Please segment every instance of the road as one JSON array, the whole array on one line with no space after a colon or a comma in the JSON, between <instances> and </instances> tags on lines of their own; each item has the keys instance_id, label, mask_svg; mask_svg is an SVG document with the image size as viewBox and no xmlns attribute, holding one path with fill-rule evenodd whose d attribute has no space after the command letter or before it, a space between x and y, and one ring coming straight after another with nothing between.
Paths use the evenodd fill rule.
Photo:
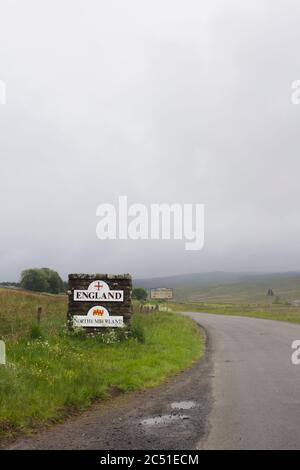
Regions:
<instances>
[{"instance_id":1,"label":"road","mask_svg":"<svg viewBox=\"0 0 300 470\"><path fill-rule=\"evenodd\" d=\"M300 325L252 318L192 313L190 316L204 327L208 334L210 351L213 367L211 390L213 401L212 408L209 418L209 428L205 438L198 443L200 449L300 449L300 366L293 365L291 361L291 344L293 340L300 339Z\"/></svg>"},{"instance_id":2,"label":"road","mask_svg":"<svg viewBox=\"0 0 300 470\"><path fill-rule=\"evenodd\" d=\"M207 334L207 354L191 368L171 378L167 382L156 388L117 397L107 402L97 403L84 413L31 437L19 439L5 448L16 449L165 449L300 449L300 367L291 363L291 343L296 339L300 339L300 325L252 318L216 315L203 313L184 313L203 326Z\"/></svg>"}]
</instances>

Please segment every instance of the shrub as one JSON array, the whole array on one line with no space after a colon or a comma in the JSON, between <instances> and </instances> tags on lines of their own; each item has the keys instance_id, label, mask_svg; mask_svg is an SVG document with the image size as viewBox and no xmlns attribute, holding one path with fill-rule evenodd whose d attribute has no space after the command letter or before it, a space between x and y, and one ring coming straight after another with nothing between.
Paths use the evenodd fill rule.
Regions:
<instances>
[{"instance_id":1,"label":"shrub","mask_svg":"<svg viewBox=\"0 0 300 470\"><path fill-rule=\"evenodd\" d=\"M144 344L146 340L145 335L145 334L144 330L142 326L138 324L137 324L133 326L132 331L132 337L138 341L139 343L143 343Z\"/></svg>"},{"instance_id":2,"label":"shrub","mask_svg":"<svg viewBox=\"0 0 300 470\"><path fill-rule=\"evenodd\" d=\"M44 336L39 325L35 323L36 324L32 324L31 326L29 335L31 339L40 339L44 338Z\"/></svg>"},{"instance_id":3,"label":"shrub","mask_svg":"<svg viewBox=\"0 0 300 470\"><path fill-rule=\"evenodd\" d=\"M137 299L138 300L143 301L147 300L148 295L147 291L143 288L134 288L132 294L133 299Z\"/></svg>"}]
</instances>

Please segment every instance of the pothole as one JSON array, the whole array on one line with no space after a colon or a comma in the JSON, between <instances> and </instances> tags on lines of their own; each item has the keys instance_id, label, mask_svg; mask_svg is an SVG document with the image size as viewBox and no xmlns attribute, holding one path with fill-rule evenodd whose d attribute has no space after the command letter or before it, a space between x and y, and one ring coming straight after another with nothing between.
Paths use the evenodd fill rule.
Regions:
<instances>
[{"instance_id":1,"label":"pothole","mask_svg":"<svg viewBox=\"0 0 300 470\"><path fill-rule=\"evenodd\" d=\"M186 410L193 408L196 406L196 402L192 401L181 401L179 402L174 402L171 404L171 408L173 409L177 409Z\"/></svg>"},{"instance_id":2,"label":"pothole","mask_svg":"<svg viewBox=\"0 0 300 470\"><path fill-rule=\"evenodd\" d=\"M154 417L145 419L141 421L141 424L145 426L166 425L175 421L179 421L187 419L189 419L189 416L183 415L161 415L163 416Z\"/></svg>"}]
</instances>

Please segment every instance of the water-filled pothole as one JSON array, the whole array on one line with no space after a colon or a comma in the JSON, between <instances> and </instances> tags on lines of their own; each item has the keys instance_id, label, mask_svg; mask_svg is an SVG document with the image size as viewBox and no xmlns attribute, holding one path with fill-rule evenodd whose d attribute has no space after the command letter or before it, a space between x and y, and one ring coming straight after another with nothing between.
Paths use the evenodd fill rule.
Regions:
<instances>
[{"instance_id":1,"label":"water-filled pothole","mask_svg":"<svg viewBox=\"0 0 300 470\"><path fill-rule=\"evenodd\" d=\"M196 406L196 402L192 401L181 401L179 402L174 402L171 404L171 408L173 409L177 409L186 410L193 408Z\"/></svg>"},{"instance_id":2,"label":"water-filled pothole","mask_svg":"<svg viewBox=\"0 0 300 470\"><path fill-rule=\"evenodd\" d=\"M183 415L161 415L163 416L154 417L145 419L141 421L141 424L145 426L166 425L173 422L182 420L189 419L189 416Z\"/></svg>"}]
</instances>

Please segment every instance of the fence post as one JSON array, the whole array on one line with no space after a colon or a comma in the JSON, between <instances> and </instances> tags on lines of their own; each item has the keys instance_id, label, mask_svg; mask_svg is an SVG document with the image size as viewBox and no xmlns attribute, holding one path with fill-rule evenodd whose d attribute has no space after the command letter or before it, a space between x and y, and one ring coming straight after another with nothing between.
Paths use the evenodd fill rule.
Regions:
<instances>
[{"instance_id":1,"label":"fence post","mask_svg":"<svg viewBox=\"0 0 300 470\"><path fill-rule=\"evenodd\" d=\"M42 312L42 308L40 305L37 309L37 321L38 325L40 324Z\"/></svg>"}]
</instances>

